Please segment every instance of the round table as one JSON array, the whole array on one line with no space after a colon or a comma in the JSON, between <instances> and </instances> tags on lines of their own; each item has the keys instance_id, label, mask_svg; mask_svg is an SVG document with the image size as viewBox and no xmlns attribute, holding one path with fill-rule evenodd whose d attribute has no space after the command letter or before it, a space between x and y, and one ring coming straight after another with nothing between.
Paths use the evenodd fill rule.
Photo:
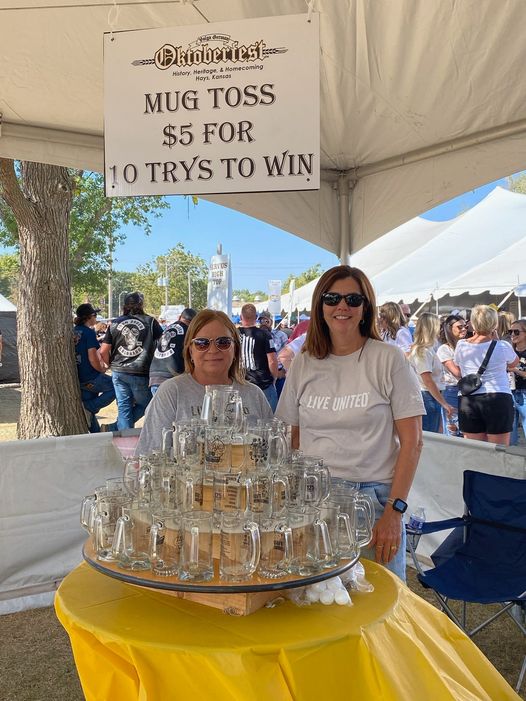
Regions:
<instances>
[{"instance_id":1,"label":"round table","mask_svg":"<svg viewBox=\"0 0 526 701\"><path fill-rule=\"evenodd\" d=\"M385 568L365 560L367 578L376 587L373 593L353 593L353 607L314 605L301 608L288 601L274 608L262 609L246 617L230 617L218 610L179 599L154 590L138 588L102 574L83 563L65 578L55 596L56 614L68 633L86 700L150 701L207 700L272 701L378 700L487 701L518 701L519 697L473 643L447 617L413 593Z\"/></svg>"}]
</instances>

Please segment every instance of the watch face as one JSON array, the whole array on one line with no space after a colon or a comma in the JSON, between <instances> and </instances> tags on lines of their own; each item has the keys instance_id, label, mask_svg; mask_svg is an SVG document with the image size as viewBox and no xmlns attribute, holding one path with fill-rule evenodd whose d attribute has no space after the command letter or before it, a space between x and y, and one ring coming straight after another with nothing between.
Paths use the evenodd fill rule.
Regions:
<instances>
[{"instance_id":1,"label":"watch face","mask_svg":"<svg viewBox=\"0 0 526 701\"><path fill-rule=\"evenodd\" d=\"M407 508L407 503L401 499L396 498L392 504L392 508L397 511L401 513L405 512Z\"/></svg>"}]
</instances>

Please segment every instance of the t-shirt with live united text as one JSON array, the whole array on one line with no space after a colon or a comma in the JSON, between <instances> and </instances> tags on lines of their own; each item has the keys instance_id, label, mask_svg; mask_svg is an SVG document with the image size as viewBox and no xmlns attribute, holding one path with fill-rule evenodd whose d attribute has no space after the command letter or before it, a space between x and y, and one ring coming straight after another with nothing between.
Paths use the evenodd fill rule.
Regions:
<instances>
[{"instance_id":1,"label":"t-shirt with live united text","mask_svg":"<svg viewBox=\"0 0 526 701\"><path fill-rule=\"evenodd\" d=\"M299 353L292 363L276 411L276 417L300 428L300 449L307 454L322 456L333 476L359 482L390 482L400 445L392 421L425 414L418 380L415 372L399 348L381 341L368 339L362 350L345 356L330 355L324 359L317 359L305 353Z\"/></svg>"}]
</instances>

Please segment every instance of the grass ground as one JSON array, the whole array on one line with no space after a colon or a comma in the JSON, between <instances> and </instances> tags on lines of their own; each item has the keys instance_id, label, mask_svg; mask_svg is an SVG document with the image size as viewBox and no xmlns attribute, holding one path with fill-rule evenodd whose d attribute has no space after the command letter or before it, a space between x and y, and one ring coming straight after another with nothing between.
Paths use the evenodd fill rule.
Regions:
<instances>
[{"instance_id":1,"label":"grass ground","mask_svg":"<svg viewBox=\"0 0 526 701\"><path fill-rule=\"evenodd\" d=\"M84 698L78 678L67 635L58 621L51 607L0 616L0 701L80 701ZM476 636L475 642L511 685L515 685L522 660L526 652L524 638L506 615ZM0 441L16 440L16 426L20 404L20 391L17 385L0 385ZM408 584L413 591L436 606L434 597L420 586L413 570L408 569ZM115 420L117 412L115 402L98 415L102 424ZM485 615L489 607L472 606L472 627ZM522 689L522 698L526 700L526 681Z\"/></svg>"}]
</instances>

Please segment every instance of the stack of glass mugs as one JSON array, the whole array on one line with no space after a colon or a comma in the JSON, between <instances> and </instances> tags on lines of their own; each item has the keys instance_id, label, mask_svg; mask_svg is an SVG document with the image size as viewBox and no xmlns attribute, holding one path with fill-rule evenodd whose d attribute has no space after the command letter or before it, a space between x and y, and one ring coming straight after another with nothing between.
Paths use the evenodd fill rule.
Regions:
<instances>
[{"instance_id":1,"label":"stack of glass mugs","mask_svg":"<svg viewBox=\"0 0 526 701\"><path fill-rule=\"evenodd\" d=\"M250 422L244 415L241 398L234 388L222 386L207 386L199 419L178 422L163 431L161 452L126 460L123 478L110 479L82 501L81 524L90 533L97 560L114 563L126 570L149 570L156 575L191 582L207 582L214 578L214 559L218 560L218 577L225 582L249 582L254 577L271 580L291 575L301 578L335 567L340 561L357 558L361 547L370 541L373 518L372 501L358 491L347 488L331 495L329 471L322 458L288 450L287 427L279 420Z\"/></svg>"}]
</instances>

